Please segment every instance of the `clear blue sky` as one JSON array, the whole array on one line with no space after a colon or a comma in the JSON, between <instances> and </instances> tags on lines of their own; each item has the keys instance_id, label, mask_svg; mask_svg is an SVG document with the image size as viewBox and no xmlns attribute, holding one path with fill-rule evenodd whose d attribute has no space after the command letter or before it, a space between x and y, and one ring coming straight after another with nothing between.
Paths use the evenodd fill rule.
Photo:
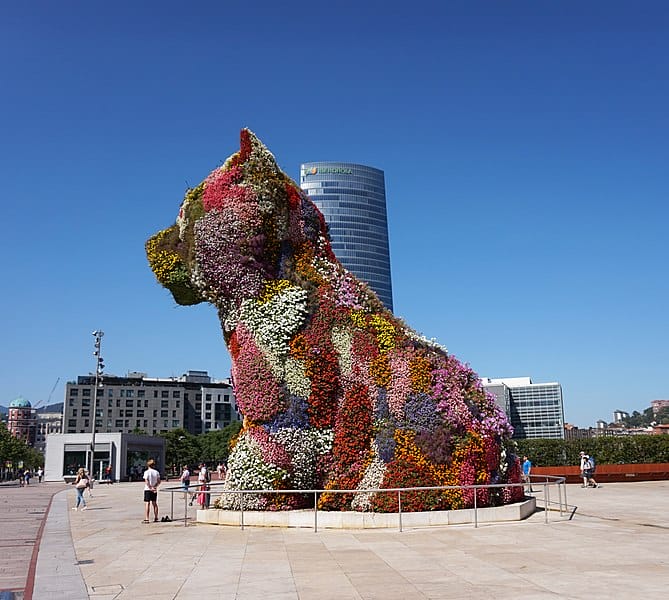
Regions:
<instances>
[{"instance_id":1,"label":"clear blue sky","mask_svg":"<svg viewBox=\"0 0 669 600\"><path fill-rule=\"evenodd\" d=\"M3 2L0 8L0 171L2 187L0 405L22 395L35 404L44 402L59 377L51 402L62 401L65 382L94 370L92 330L105 330L102 348L108 372L119 375L135 369L159 378L201 368L220 378L229 376L229 360L213 307L181 308L155 281L144 256L144 239L173 221L187 184L195 185L238 147L238 130L248 126L270 147L284 170L296 180L301 161L340 160L367 164L385 170L396 313L425 335L436 338L483 377L531 376L535 382L561 382L567 421L585 427L617 410L644 410L653 399L669 398L669 357L667 232L669 219L669 4L665 1L371 2L38 2Z\"/></svg>"}]
</instances>

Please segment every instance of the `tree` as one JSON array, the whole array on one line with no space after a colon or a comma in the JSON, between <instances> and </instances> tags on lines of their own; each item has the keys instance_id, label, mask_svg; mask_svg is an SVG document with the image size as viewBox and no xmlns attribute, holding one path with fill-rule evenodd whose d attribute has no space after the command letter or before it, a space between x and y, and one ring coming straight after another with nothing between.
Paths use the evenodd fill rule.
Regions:
<instances>
[{"instance_id":1,"label":"tree","mask_svg":"<svg viewBox=\"0 0 669 600\"><path fill-rule=\"evenodd\" d=\"M193 465L200 461L201 447L198 438L182 428L177 428L158 435L166 440L166 464L169 470L173 464L178 469L184 464Z\"/></svg>"},{"instance_id":2,"label":"tree","mask_svg":"<svg viewBox=\"0 0 669 600\"><path fill-rule=\"evenodd\" d=\"M237 435L241 429L241 422L236 421L221 430L213 431L202 434L199 438L202 454L202 460L209 463L212 463L220 461L227 462L230 451L230 443Z\"/></svg>"},{"instance_id":3,"label":"tree","mask_svg":"<svg viewBox=\"0 0 669 600\"><path fill-rule=\"evenodd\" d=\"M15 437L8 431L4 423L0 423L0 466L4 467L7 462L12 463L13 467L17 468L19 462L23 461L25 467L32 469L42 465L44 461L43 455L38 451L27 444L26 442Z\"/></svg>"}]
</instances>

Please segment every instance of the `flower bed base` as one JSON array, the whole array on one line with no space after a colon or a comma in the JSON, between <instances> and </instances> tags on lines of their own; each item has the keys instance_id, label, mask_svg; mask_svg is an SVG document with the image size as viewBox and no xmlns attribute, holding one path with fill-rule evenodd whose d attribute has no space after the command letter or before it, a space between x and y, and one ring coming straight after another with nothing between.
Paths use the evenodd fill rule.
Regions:
<instances>
[{"instance_id":1,"label":"flower bed base","mask_svg":"<svg viewBox=\"0 0 669 600\"><path fill-rule=\"evenodd\" d=\"M323 529L398 529L400 516L396 513L382 513L347 511L317 511L317 527ZM314 528L315 520L314 510L295 510L291 511L247 511L243 512L244 526L296 528ZM402 526L411 528L463 524L473 524L475 520L475 509L460 509L461 510L413 512L402 513ZM529 497L520 502L501 506L478 508L476 517L477 523L487 523L517 521L524 520L536 511L536 498ZM215 509L197 510L196 523L241 527L241 512Z\"/></svg>"}]
</instances>

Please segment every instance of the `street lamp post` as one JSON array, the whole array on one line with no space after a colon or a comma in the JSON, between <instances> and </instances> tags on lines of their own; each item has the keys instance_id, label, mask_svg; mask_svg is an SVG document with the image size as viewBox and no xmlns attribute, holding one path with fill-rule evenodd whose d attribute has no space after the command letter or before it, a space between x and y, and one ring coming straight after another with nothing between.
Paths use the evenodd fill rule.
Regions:
<instances>
[{"instance_id":1,"label":"street lamp post","mask_svg":"<svg viewBox=\"0 0 669 600\"><path fill-rule=\"evenodd\" d=\"M98 398L99 388L103 385L102 381L104 366L104 362L100 352L101 346L101 342L104 332L100 330L97 330L92 333L95 338L95 349L93 354L96 358L95 385L93 400L92 423L91 451L90 453L89 474L95 481L94 466L95 441L96 429L96 425Z\"/></svg>"}]
</instances>

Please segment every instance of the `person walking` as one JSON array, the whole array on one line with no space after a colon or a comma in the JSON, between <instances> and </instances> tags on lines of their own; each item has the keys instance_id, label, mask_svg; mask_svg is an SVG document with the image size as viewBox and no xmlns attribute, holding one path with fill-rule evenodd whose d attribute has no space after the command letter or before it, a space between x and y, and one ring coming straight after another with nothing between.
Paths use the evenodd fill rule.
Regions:
<instances>
[{"instance_id":1,"label":"person walking","mask_svg":"<svg viewBox=\"0 0 669 600\"><path fill-rule=\"evenodd\" d=\"M77 475L75 479L74 484L77 494L76 504L73 508L74 511L78 511L80 506L82 511L87 509L86 502L84 498L84 493L85 489L89 486L89 479L87 473L83 467L78 469Z\"/></svg>"},{"instance_id":2,"label":"person walking","mask_svg":"<svg viewBox=\"0 0 669 600\"><path fill-rule=\"evenodd\" d=\"M583 481L582 488L592 487L596 488L600 487L594 478L594 465L590 456L583 451L580 451L580 468Z\"/></svg>"},{"instance_id":3,"label":"person walking","mask_svg":"<svg viewBox=\"0 0 669 600\"><path fill-rule=\"evenodd\" d=\"M188 465L183 465L182 472L180 478L182 489L187 494L189 489L190 483L190 473Z\"/></svg>"},{"instance_id":4,"label":"person walking","mask_svg":"<svg viewBox=\"0 0 669 600\"><path fill-rule=\"evenodd\" d=\"M41 483L42 481L43 474L43 470L41 466L40 466L37 471L38 483Z\"/></svg>"},{"instance_id":5,"label":"person walking","mask_svg":"<svg viewBox=\"0 0 669 600\"><path fill-rule=\"evenodd\" d=\"M218 479L221 480L225 480L226 470L225 466L222 461L219 461L217 468Z\"/></svg>"},{"instance_id":6,"label":"person walking","mask_svg":"<svg viewBox=\"0 0 669 600\"><path fill-rule=\"evenodd\" d=\"M533 493L531 482L531 476L532 464L527 456L523 456L522 471L522 479L525 484L529 487L529 493Z\"/></svg>"},{"instance_id":7,"label":"person walking","mask_svg":"<svg viewBox=\"0 0 669 600\"><path fill-rule=\"evenodd\" d=\"M200 491L198 495L198 502L203 510L209 508L209 490L210 474L205 463L201 463L198 475L198 482Z\"/></svg>"},{"instance_id":8,"label":"person walking","mask_svg":"<svg viewBox=\"0 0 669 600\"><path fill-rule=\"evenodd\" d=\"M24 481L24 485L27 486L30 484L31 473L29 469L26 469L23 474Z\"/></svg>"},{"instance_id":9,"label":"person walking","mask_svg":"<svg viewBox=\"0 0 669 600\"><path fill-rule=\"evenodd\" d=\"M144 490L145 516L143 523L149 523L150 511L150 507L153 506L154 522L158 522L158 515L157 492L158 487L161 481L159 472L155 468L155 459L149 459L146 464L147 467L143 474L143 478L145 482Z\"/></svg>"}]
</instances>

